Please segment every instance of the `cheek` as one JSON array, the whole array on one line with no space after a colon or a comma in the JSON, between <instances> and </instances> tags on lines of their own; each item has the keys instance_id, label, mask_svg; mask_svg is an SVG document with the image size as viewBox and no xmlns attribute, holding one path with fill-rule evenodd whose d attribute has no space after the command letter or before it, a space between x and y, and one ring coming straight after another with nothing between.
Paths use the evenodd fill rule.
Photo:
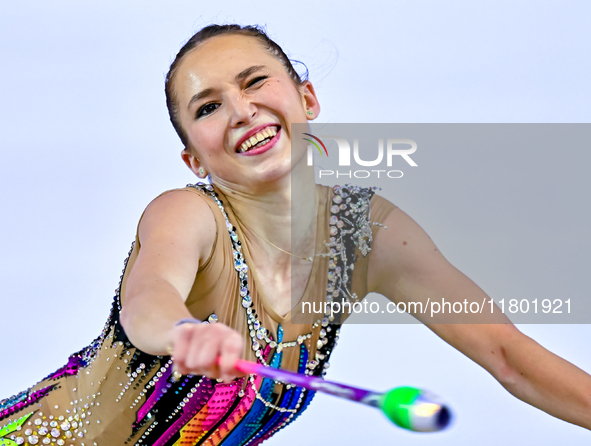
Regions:
<instances>
[{"instance_id":1,"label":"cheek","mask_svg":"<svg viewBox=\"0 0 591 446\"><path fill-rule=\"evenodd\" d=\"M212 153L219 150L223 145L223 126L214 119L209 119L202 122L198 122L193 125L190 130L189 139L194 148L204 157L210 157Z\"/></svg>"},{"instance_id":2,"label":"cheek","mask_svg":"<svg viewBox=\"0 0 591 446\"><path fill-rule=\"evenodd\" d=\"M302 107L302 102L300 94L291 80L276 79L272 79L265 84L261 89L261 94L264 95L265 100L278 105L283 109L287 110L294 107Z\"/></svg>"}]
</instances>

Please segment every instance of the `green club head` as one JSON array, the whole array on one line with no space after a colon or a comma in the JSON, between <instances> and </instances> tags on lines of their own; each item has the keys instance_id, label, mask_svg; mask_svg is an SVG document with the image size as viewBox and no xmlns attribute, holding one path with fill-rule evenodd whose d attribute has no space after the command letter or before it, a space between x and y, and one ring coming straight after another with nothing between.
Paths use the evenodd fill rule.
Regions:
<instances>
[{"instance_id":1,"label":"green club head","mask_svg":"<svg viewBox=\"0 0 591 446\"><path fill-rule=\"evenodd\" d=\"M437 396L429 392L419 389L411 387L398 387L383 394L380 403L380 407L386 416L397 425L408 430L420 432L430 432L443 430L448 426L451 420L451 411Z\"/></svg>"}]
</instances>

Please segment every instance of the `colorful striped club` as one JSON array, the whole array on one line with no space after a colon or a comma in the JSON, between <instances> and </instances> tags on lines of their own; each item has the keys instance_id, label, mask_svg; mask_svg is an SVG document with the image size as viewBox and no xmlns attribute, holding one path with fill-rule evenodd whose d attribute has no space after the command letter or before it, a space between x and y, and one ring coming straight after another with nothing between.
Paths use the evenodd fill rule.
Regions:
<instances>
[{"instance_id":1,"label":"colorful striped club","mask_svg":"<svg viewBox=\"0 0 591 446\"><path fill-rule=\"evenodd\" d=\"M417 432L430 432L443 430L448 426L451 420L451 411L440 398L430 392L411 387L398 387L383 393L376 392L328 381L318 377L304 375L243 360L237 360L234 367L239 371L246 374L256 374L260 376L295 385L311 390L325 393L378 408L393 422L400 427Z\"/></svg>"}]
</instances>

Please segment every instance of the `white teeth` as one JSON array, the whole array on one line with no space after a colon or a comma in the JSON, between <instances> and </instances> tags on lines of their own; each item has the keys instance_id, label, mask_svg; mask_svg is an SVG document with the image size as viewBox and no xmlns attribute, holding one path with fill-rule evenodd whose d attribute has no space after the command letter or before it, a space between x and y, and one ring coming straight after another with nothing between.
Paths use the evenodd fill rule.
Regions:
<instances>
[{"instance_id":1,"label":"white teeth","mask_svg":"<svg viewBox=\"0 0 591 446\"><path fill-rule=\"evenodd\" d=\"M262 131L251 137L241 144L240 148L238 150L239 154L245 152L251 148L255 146L259 146L259 143L267 138L271 138L277 134L277 129L271 126L266 128Z\"/></svg>"}]
</instances>

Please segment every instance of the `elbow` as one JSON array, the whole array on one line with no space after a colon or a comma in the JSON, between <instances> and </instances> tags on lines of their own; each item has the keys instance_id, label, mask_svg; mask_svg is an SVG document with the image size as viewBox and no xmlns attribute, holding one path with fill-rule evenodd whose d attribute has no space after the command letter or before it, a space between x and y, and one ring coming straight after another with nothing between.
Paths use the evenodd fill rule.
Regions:
<instances>
[{"instance_id":1,"label":"elbow","mask_svg":"<svg viewBox=\"0 0 591 446\"><path fill-rule=\"evenodd\" d=\"M119 315L119 321L122 328L126 336L133 345L137 346L136 342L137 340L135 335L134 327L137 325L133 322L138 318L134 314L133 308L127 302L121 309Z\"/></svg>"},{"instance_id":2,"label":"elbow","mask_svg":"<svg viewBox=\"0 0 591 446\"><path fill-rule=\"evenodd\" d=\"M137 299L129 299L129 295L125 303L120 310L119 321L127 339L136 349L153 356L166 355L168 352L166 347L172 343L168 339L168 333L163 331L162 325L152 318L146 319L146 313L144 307Z\"/></svg>"},{"instance_id":3,"label":"elbow","mask_svg":"<svg viewBox=\"0 0 591 446\"><path fill-rule=\"evenodd\" d=\"M524 373L528 370L521 370L520 364L518 357L521 353L513 348L519 344L521 340L529 339L515 328L512 327L505 338L500 341L493 350L494 360L490 366L489 371L498 382L509 392L515 396L523 395L527 391L528 381L527 377Z\"/></svg>"},{"instance_id":4,"label":"elbow","mask_svg":"<svg viewBox=\"0 0 591 446\"><path fill-rule=\"evenodd\" d=\"M521 373L512 368L508 364L504 363L497 366L494 372L492 373L496 380L510 393L515 396L517 396L523 393L524 387L526 381L523 376L522 371Z\"/></svg>"},{"instance_id":5,"label":"elbow","mask_svg":"<svg viewBox=\"0 0 591 446\"><path fill-rule=\"evenodd\" d=\"M121 306L119 313L119 322L128 338L130 333L133 333L138 321L139 315L138 313L141 312L142 307L139 302L136 295L129 293L127 289L122 289L120 298Z\"/></svg>"},{"instance_id":6,"label":"elbow","mask_svg":"<svg viewBox=\"0 0 591 446\"><path fill-rule=\"evenodd\" d=\"M129 327L131 323L131 316L127 306L122 306L121 311L120 309L119 317L120 323L124 331L127 333Z\"/></svg>"},{"instance_id":7,"label":"elbow","mask_svg":"<svg viewBox=\"0 0 591 446\"><path fill-rule=\"evenodd\" d=\"M507 360L507 354L505 349L501 344L498 348L498 353L494 356L498 356L489 371L498 382L508 391L513 394L519 389L520 380L519 377L519 373L511 366Z\"/></svg>"},{"instance_id":8,"label":"elbow","mask_svg":"<svg viewBox=\"0 0 591 446\"><path fill-rule=\"evenodd\" d=\"M134 331L134 319L133 311L130 311L129 305L121 307L119 318L120 324L126 337L132 345L137 348L146 353L155 354L151 352L146 350L144 344L142 346L141 337L136 336L136 331Z\"/></svg>"}]
</instances>

